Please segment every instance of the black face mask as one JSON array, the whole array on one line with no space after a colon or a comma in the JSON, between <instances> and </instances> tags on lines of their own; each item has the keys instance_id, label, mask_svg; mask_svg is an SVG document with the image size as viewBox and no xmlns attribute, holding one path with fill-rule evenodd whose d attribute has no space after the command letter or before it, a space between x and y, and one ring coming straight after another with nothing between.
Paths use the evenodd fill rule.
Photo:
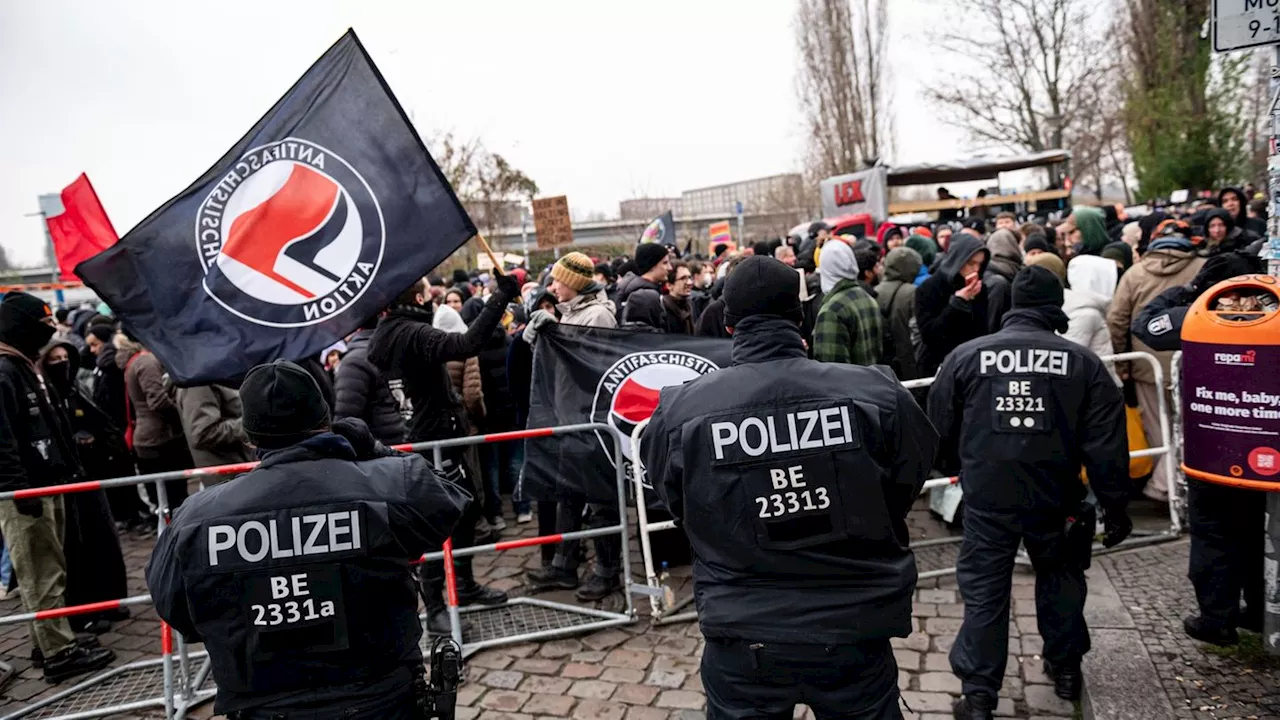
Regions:
<instances>
[{"instance_id":1,"label":"black face mask","mask_svg":"<svg viewBox=\"0 0 1280 720\"><path fill-rule=\"evenodd\" d=\"M55 329L33 318L0 304L0 341L11 346L33 361L39 356L40 349L54 336Z\"/></svg>"},{"instance_id":2,"label":"black face mask","mask_svg":"<svg viewBox=\"0 0 1280 720\"><path fill-rule=\"evenodd\" d=\"M49 362L44 365L43 372L45 379L56 388L60 391L64 391L70 387L71 383L71 364L67 361L62 361L58 362Z\"/></svg>"}]
</instances>

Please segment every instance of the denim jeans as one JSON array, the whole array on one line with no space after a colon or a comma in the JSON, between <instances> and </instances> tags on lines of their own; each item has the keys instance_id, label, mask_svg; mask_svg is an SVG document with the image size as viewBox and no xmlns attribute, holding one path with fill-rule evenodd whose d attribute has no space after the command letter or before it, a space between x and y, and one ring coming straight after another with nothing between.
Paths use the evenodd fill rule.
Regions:
<instances>
[{"instance_id":1,"label":"denim jeans","mask_svg":"<svg viewBox=\"0 0 1280 720\"><path fill-rule=\"evenodd\" d=\"M513 508L516 514L530 511L530 503L524 499L519 479L523 460L523 441L510 442L482 445L480 456L486 483L485 487L486 493L484 513L486 518L499 517L502 513L501 491L503 487L511 487Z\"/></svg>"}]
</instances>

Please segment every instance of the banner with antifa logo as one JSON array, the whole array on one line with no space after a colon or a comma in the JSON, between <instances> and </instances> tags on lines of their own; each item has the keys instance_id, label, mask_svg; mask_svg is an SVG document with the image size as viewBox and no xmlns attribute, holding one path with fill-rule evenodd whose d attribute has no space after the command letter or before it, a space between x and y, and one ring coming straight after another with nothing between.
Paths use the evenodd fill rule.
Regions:
<instances>
[{"instance_id":1,"label":"banner with antifa logo","mask_svg":"<svg viewBox=\"0 0 1280 720\"><path fill-rule=\"evenodd\" d=\"M255 365L277 359L297 360L315 356L350 333L476 234L475 227L353 31L349 31L322 56L240 141L198 180L145 219L114 246L80 264L75 271L113 309L126 328L160 359L178 385L189 386L236 378Z\"/></svg>"},{"instance_id":2,"label":"banner with antifa logo","mask_svg":"<svg viewBox=\"0 0 1280 720\"><path fill-rule=\"evenodd\" d=\"M589 422L607 423L623 435L620 458L613 440L606 432L571 434L527 442L522 480L526 498L549 500L575 496L602 503L616 503L616 466L621 462L630 479L634 457L629 436L638 423L652 415L663 387L682 384L730 364L731 340L564 325L550 325L539 334L534 359L528 428L550 427ZM646 492L648 505L657 506L656 494Z\"/></svg>"}]
</instances>

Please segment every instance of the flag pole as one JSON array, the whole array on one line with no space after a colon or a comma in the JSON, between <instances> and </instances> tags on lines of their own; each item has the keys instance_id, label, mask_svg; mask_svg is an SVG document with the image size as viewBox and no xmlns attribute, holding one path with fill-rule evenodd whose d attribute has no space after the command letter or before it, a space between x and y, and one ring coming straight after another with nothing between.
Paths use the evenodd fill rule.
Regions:
<instances>
[{"instance_id":1,"label":"flag pole","mask_svg":"<svg viewBox=\"0 0 1280 720\"><path fill-rule=\"evenodd\" d=\"M506 273L502 263L498 260L488 243L481 234L477 233L475 237L484 252L490 259L494 266L495 272L499 275L505 275Z\"/></svg>"}]
</instances>

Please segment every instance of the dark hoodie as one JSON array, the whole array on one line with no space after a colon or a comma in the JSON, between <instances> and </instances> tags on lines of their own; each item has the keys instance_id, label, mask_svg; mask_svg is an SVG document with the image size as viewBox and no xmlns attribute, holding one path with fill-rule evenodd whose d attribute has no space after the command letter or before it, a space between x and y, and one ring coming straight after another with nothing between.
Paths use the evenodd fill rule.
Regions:
<instances>
[{"instance_id":1,"label":"dark hoodie","mask_svg":"<svg viewBox=\"0 0 1280 720\"><path fill-rule=\"evenodd\" d=\"M1204 217L1205 237L1205 244L1200 250L1199 254L1206 257L1210 257L1227 252L1243 252L1251 244L1259 239L1257 235L1238 226L1233 218L1225 209L1216 208L1206 212ZM1227 232L1226 236L1221 242L1214 244L1208 239L1208 224L1214 218L1220 219L1225 223Z\"/></svg>"},{"instance_id":2,"label":"dark hoodie","mask_svg":"<svg viewBox=\"0 0 1280 720\"><path fill-rule=\"evenodd\" d=\"M661 332L667 329L667 321L663 308L661 296L655 290L643 289L632 293L623 313L622 329L643 330L654 332Z\"/></svg>"},{"instance_id":3,"label":"dark hoodie","mask_svg":"<svg viewBox=\"0 0 1280 720\"><path fill-rule=\"evenodd\" d=\"M932 376L948 353L964 342L988 334L987 287L983 287L971 302L954 295L966 283L959 273L968 260L979 252L985 257L977 273L982 277L990 256L981 239L968 233L958 233L952 236L948 250L942 257L937 272L918 287L915 293L915 307L916 319L921 338L921 345L917 353L918 371L922 377Z\"/></svg>"},{"instance_id":4,"label":"dark hoodie","mask_svg":"<svg viewBox=\"0 0 1280 720\"><path fill-rule=\"evenodd\" d=\"M620 322L625 304L633 293L646 289L661 293L661 286L642 276L634 273L629 273L617 283L616 303L617 311L617 316Z\"/></svg>"},{"instance_id":5,"label":"dark hoodie","mask_svg":"<svg viewBox=\"0 0 1280 720\"><path fill-rule=\"evenodd\" d=\"M1259 218L1250 218L1247 213L1248 201L1243 191L1234 187L1225 187L1218 194L1219 206L1223 205L1223 198L1229 194L1234 194L1239 202L1239 211L1233 218L1235 226L1260 237L1266 233L1266 222Z\"/></svg>"},{"instance_id":6,"label":"dark hoodie","mask_svg":"<svg viewBox=\"0 0 1280 720\"><path fill-rule=\"evenodd\" d=\"M901 380L914 379L918 377L915 347L912 336L919 333L914 330L914 298L917 288L914 281L922 265L921 255L909 247L899 247L889 252L884 259L884 279L876 288L876 297L887 332L888 344L884 346L882 356Z\"/></svg>"}]
</instances>

